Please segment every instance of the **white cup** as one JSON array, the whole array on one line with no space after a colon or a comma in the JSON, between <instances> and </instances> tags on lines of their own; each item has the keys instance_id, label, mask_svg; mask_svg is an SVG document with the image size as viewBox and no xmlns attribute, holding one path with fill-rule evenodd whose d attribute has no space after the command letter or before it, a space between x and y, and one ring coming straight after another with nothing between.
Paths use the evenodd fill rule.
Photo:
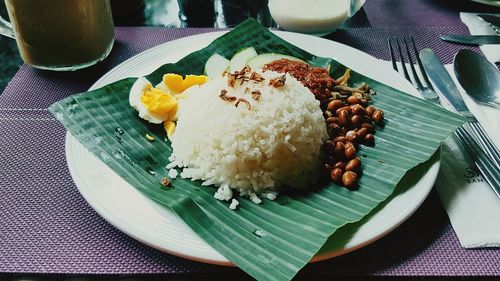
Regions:
<instances>
[{"instance_id":1,"label":"white cup","mask_svg":"<svg viewBox=\"0 0 500 281\"><path fill-rule=\"evenodd\" d=\"M269 10L274 20L282 29L290 31L305 33L321 36L325 35L334 31L351 16L361 8L365 1L363 0L269 0Z\"/></svg>"}]
</instances>

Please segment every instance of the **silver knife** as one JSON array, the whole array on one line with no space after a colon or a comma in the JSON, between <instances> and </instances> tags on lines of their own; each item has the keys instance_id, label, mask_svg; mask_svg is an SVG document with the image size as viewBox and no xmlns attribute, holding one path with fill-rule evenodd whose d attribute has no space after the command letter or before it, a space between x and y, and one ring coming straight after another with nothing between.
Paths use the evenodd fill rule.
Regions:
<instances>
[{"instance_id":1,"label":"silver knife","mask_svg":"<svg viewBox=\"0 0 500 281\"><path fill-rule=\"evenodd\" d=\"M460 101L461 99L460 94L454 83L443 64L431 49L424 49L420 51L420 58L425 71L437 89L453 107L458 104L459 108L458 111L455 107L456 112L461 112L471 120L475 120L474 116L469 112L465 104L462 105L454 99L450 99L447 95L451 92L459 95ZM493 162L491 158L486 155L476 142L463 127L459 127L455 132L456 136L463 145L466 151L473 161L476 166L481 172L491 188L497 197L500 198L500 179L498 163ZM451 89L456 89L456 93Z\"/></svg>"},{"instance_id":2,"label":"silver knife","mask_svg":"<svg viewBox=\"0 0 500 281\"><path fill-rule=\"evenodd\" d=\"M475 45L496 44L500 44L500 36L494 35L464 35L466 36L460 35L441 35L440 38L445 41L469 45Z\"/></svg>"},{"instance_id":3,"label":"silver knife","mask_svg":"<svg viewBox=\"0 0 500 281\"><path fill-rule=\"evenodd\" d=\"M485 14L478 14L478 17L485 21L497 34L500 34L500 17L498 16L491 15Z\"/></svg>"},{"instance_id":4,"label":"silver knife","mask_svg":"<svg viewBox=\"0 0 500 281\"><path fill-rule=\"evenodd\" d=\"M454 82L442 63L432 50L428 49L424 49L420 52L420 56L423 65L431 81L435 86L436 90L447 100L456 112L468 119L468 124L469 128L475 136L478 142L488 156L493 162L498 170L500 170L500 152L497 147L493 144L480 124L474 116L469 110L463 100Z\"/></svg>"}]
</instances>

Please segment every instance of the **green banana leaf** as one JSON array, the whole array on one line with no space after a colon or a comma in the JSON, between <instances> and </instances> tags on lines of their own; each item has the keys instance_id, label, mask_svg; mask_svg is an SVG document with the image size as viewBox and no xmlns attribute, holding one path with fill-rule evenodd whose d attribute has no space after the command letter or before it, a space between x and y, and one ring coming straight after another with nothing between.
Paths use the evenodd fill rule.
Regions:
<instances>
[{"instance_id":1,"label":"green banana leaf","mask_svg":"<svg viewBox=\"0 0 500 281\"><path fill-rule=\"evenodd\" d=\"M152 199L163 204L174 212L201 237L229 260L256 279L277 280L291 279L318 251L332 234L344 225L359 221L390 196L398 183L412 168L430 159L445 138L464 121L461 117L352 71L350 83L366 82L379 94L373 97L373 105L385 111L385 126L377 130L375 147L363 147L359 152L363 163L363 174L359 183L360 189L353 191L331 184L311 193L299 195L280 195L275 201L265 200L259 206L243 198L237 211L229 210L227 202L221 202L212 198L216 187L202 187L201 183L179 178L174 180L171 188L166 188L160 184L167 173L165 167L172 150L169 141L157 141L166 139L162 126L145 123L128 104L128 93L136 78L127 78L96 90L72 96L52 105L49 109L81 143L133 186ZM242 47L252 46L260 53L284 53L300 58L312 64L325 66L329 64L336 76L344 72L346 67L328 58L319 58L279 38L253 20L247 20L231 31L212 42L209 46L187 56L176 63L162 66L147 77L154 84L160 81L164 73L172 72L182 74L202 74L205 62L215 52L229 58ZM147 132L158 140L151 143L144 137ZM92 140L97 138L101 140L97 146ZM110 157L119 153L124 157Z\"/></svg>"}]
</instances>

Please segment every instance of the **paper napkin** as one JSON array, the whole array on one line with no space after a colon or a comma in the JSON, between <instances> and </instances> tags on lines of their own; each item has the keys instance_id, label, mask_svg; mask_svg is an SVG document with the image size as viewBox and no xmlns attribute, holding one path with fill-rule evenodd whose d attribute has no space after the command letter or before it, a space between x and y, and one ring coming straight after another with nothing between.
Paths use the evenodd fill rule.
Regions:
<instances>
[{"instance_id":1,"label":"paper napkin","mask_svg":"<svg viewBox=\"0 0 500 281\"><path fill-rule=\"evenodd\" d=\"M441 168L435 186L448 215L452 226L462 246L466 248L491 247L500 247L500 201L477 170L453 135L446 140L442 147ZM500 119L500 110L480 105L474 102L459 85L455 78L452 65L447 65L446 68L454 79L461 92L463 98L470 110L480 122L496 145L500 148L500 131L497 124Z\"/></svg>"},{"instance_id":2,"label":"paper napkin","mask_svg":"<svg viewBox=\"0 0 500 281\"><path fill-rule=\"evenodd\" d=\"M498 35L494 31L486 22L481 19L477 17L477 13L464 13L460 13L460 17L462 21L469 29L470 35ZM500 62L500 44L494 45L490 44L488 45L484 45L480 46L481 51L483 52L485 56L491 63Z\"/></svg>"}]
</instances>

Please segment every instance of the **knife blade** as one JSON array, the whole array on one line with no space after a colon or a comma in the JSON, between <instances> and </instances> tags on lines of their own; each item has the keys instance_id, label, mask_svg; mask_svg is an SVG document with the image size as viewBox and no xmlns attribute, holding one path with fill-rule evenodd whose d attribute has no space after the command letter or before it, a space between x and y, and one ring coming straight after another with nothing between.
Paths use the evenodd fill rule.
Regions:
<instances>
[{"instance_id":1,"label":"knife blade","mask_svg":"<svg viewBox=\"0 0 500 281\"><path fill-rule=\"evenodd\" d=\"M500 152L498 149L493 143L481 125L470 111L463 100L457 87L442 63L432 50L428 49L423 49L420 53L420 58L424 68L427 73L430 80L435 86L437 92L441 94L448 102L457 113L467 118L468 123L467 124L472 133L474 134L478 142L489 157L494 162L498 169L500 169Z\"/></svg>"},{"instance_id":2,"label":"knife blade","mask_svg":"<svg viewBox=\"0 0 500 281\"><path fill-rule=\"evenodd\" d=\"M497 34L500 34L500 17L491 15L483 14L478 14L478 17L485 21Z\"/></svg>"},{"instance_id":3,"label":"knife blade","mask_svg":"<svg viewBox=\"0 0 500 281\"><path fill-rule=\"evenodd\" d=\"M432 50L428 49L424 49L420 51L420 58L422 62L424 68L430 80L435 86L436 90L448 101L457 113L467 118L471 121L475 121L475 118L468 109L463 100L454 82L442 63Z\"/></svg>"},{"instance_id":4,"label":"knife blade","mask_svg":"<svg viewBox=\"0 0 500 281\"><path fill-rule=\"evenodd\" d=\"M492 35L468 35L464 36L460 35L441 35L440 38L445 41L469 45L474 45L495 44L500 44L500 36Z\"/></svg>"}]
</instances>

